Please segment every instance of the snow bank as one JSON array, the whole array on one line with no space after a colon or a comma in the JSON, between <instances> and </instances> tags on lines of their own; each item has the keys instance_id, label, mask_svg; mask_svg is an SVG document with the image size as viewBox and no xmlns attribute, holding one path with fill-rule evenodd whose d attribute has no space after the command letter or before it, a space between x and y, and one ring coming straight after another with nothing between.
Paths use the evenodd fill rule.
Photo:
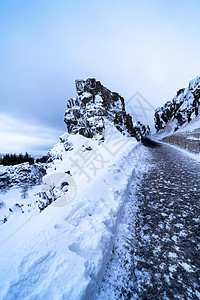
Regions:
<instances>
[{"instance_id":1,"label":"snow bank","mask_svg":"<svg viewBox=\"0 0 200 300\"><path fill-rule=\"evenodd\" d=\"M101 278L101 271L108 260L114 232L120 219L120 213L124 204L130 180L134 179L134 169L140 167L140 157L143 147L139 145L134 138L128 138L120 134L116 128L110 127L113 135L109 134L109 128L106 134L106 141L100 145L95 141L78 135L74 136L62 136L64 141L71 144L70 152L65 150L62 143L53 148L51 153L57 157L53 161L47 175L44 179L43 193L53 193L53 203L40 213L31 215L21 226L16 226L15 230L9 228L9 223L2 225L1 229L5 226L0 237L0 264L2 272L0 274L0 299L88 299L94 291L96 285ZM72 180L75 188L74 193L70 193L69 175ZM67 182L67 186L62 183Z\"/></svg>"}]
</instances>

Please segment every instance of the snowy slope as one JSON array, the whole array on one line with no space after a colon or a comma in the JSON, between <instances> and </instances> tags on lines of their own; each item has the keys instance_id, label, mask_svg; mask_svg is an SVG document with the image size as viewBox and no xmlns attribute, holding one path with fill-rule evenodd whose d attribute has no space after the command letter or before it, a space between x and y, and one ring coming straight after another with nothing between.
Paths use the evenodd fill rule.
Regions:
<instances>
[{"instance_id":1,"label":"snowy slope","mask_svg":"<svg viewBox=\"0 0 200 300\"><path fill-rule=\"evenodd\" d=\"M200 115L198 116L192 120L190 121L192 122L188 123L185 124L177 130L177 133L195 133L193 132L197 131L195 132L200 131Z\"/></svg>"},{"instance_id":2,"label":"snowy slope","mask_svg":"<svg viewBox=\"0 0 200 300\"><path fill-rule=\"evenodd\" d=\"M170 101L166 102L163 106L158 108L155 112L155 127L158 133L162 134L164 137L165 131L167 135L176 131L183 126L190 123L191 121L196 119L199 115L200 107L200 78L199 76L194 79L190 81L188 87L179 90L174 98Z\"/></svg>"},{"instance_id":3,"label":"snowy slope","mask_svg":"<svg viewBox=\"0 0 200 300\"><path fill-rule=\"evenodd\" d=\"M16 217L18 223L20 223L19 219L25 219L30 217L30 212L32 213L39 212L38 199L35 195L41 188L42 178L46 172L47 164L37 163L30 165L28 162L20 164L11 166L6 166L0 165L0 225L9 222L10 224L12 219L12 226L11 224L8 226L15 227L19 225L15 223ZM27 213L29 216L25 216Z\"/></svg>"},{"instance_id":4,"label":"snowy slope","mask_svg":"<svg viewBox=\"0 0 200 300\"><path fill-rule=\"evenodd\" d=\"M99 152L107 161L107 165L96 172L88 183L88 177L74 168L72 172L77 187L75 196L68 203L57 200L40 213L34 214L20 227L12 232L8 222L1 226L0 243L0 267L5 271L0 273L0 299L73 299L88 298L87 293L91 294L101 276L101 271L108 259L112 238L120 218L120 212L126 197L126 192L130 178L135 169L145 167L140 165L140 157L141 151L145 151L134 139L123 136L115 129L115 140L121 145L116 153L116 146L112 148L110 139L108 135L107 145L94 145L94 141L91 142L93 148L90 152ZM54 168L59 173L68 169L69 156L61 160L55 160L52 169L47 176L51 176ZM77 146L87 142L86 137L76 138Z\"/></svg>"},{"instance_id":5,"label":"snowy slope","mask_svg":"<svg viewBox=\"0 0 200 300\"><path fill-rule=\"evenodd\" d=\"M187 122L180 127L180 128L175 131L177 132L173 132L174 130L174 123L172 122L166 125L166 127L153 135L153 137L159 140L160 140L170 135L179 135L181 134L185 136L193 135L198 134L196 135L200 135L200 116L198 116L192 120L191 121L190 123Z\"/></svg>"}]
</instances>

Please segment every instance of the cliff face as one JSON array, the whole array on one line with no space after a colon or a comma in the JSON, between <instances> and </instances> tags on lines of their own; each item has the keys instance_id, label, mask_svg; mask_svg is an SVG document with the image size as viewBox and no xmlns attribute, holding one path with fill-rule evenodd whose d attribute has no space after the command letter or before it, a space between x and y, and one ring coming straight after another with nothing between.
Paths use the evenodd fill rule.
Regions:
<instances>
[{"instance_id":1,"label":"cliff face","mask_svg":"<svg viewBox=\"0 0 200 300\"><path fill-rule=\"evenodd\" d=\"M195 79L190 81L188 87L179 90L176 95L172 100L167 102L163 107L159 108L155 111L155 127L158 132L163 129L169 124L171 125L172 132L176 131L184 124L190 123L192 119L193 120L199 115L200 107L200 77L196 77Z\"/></svg>"},{"instance_id":2,"label":"cliff face","mask_svg":"<svg viewBox=\"0 0 200 300\"><path fill-rule=\"evenodd\" d=\"M69 99L67 103L67 108L64 120L67 126L68 132L74 134L79 133L85 137L98 139L100 141L104 141L105 120L109 120L122 134L135 137L139 140L141 136L149 134L150 131L148 127L138 123L134 126L130 115L126 113L124 98L115 92L112 92L101 84L100 81L96 81L93 77L86 80L76 80L75 83L77 95L76 98Z\"/></svg>"}]
</instances>

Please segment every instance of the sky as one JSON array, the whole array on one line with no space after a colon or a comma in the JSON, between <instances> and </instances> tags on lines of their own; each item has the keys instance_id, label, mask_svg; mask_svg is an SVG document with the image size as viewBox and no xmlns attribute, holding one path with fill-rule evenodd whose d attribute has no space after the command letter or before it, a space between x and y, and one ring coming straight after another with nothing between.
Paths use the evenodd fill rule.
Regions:
<instances>
[{"instance_id":1,"label":"sky","mask_svg":"<svg viewBox=\"0 0 200 300\"><path fill-rule=\"evenodd\" d=\"M101 81L104 86L122 95L127 103L127 110L135 117L140 115L142 123L150 124L153 129L153 110L174 97L178 89L187 86L188 82L200 74L200 41L199 37L200 19L200 0L187 1L183 0L122 0L103 0L99 1L81 0L71 1L55 0L0 0L0 7L0 153L11 152L23 152L27 150L31 153L44 153L58 141L58 137L67 130L63 120L67 99L76 96L74 83L75 79L85 79L93 77ZM143 111L138 107L143 105ZM141 114L135 112L139 109Z\"/></svg>"}]
</instances>

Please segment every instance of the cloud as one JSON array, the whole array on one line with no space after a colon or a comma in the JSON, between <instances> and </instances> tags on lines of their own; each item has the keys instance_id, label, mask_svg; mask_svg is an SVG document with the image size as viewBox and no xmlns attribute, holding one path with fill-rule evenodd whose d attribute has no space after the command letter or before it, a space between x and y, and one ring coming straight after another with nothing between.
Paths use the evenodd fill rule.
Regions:
<instances>
[{"instance_id":1,"label":"cloud","mask_svg":"<svg viewBox=\"0 0 200 300\"><path fill-rule=\"evenodd\" d=\"M47 127L41 124L35 124L27 120L20 120L8 115L0 114L0 153L5 153L12 152L19 153L27 151L34 155L38 155L45 154L58 140L58 136L62 133L50 127Z\"/></svg>"}]
</instances>

